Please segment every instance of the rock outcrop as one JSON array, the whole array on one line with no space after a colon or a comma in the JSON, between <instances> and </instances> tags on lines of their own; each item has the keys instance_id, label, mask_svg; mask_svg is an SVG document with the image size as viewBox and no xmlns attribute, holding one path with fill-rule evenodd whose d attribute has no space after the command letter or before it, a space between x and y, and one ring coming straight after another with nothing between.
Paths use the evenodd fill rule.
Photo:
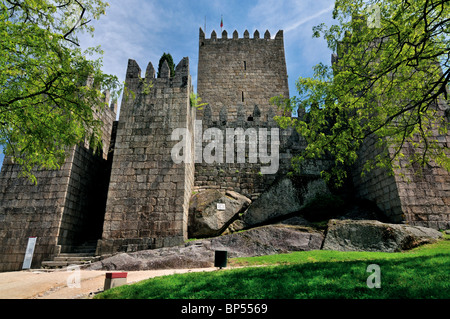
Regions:
<instances>
[{"instance_id":1,"label":"rock outcrop","mask_svg":"<svg viewBox=\"0 0 450 319\"><path fill-rule=\"evenodd\" d=\"M200 243L208 249L215 250L227 250L230 257L246 257L268 255L282 253L287 253L293 251L303 251L318 250L321 248L324 238L323 234L308 227L281 225L270 225L266 226L258 227L246 231L218 237L207 240L190 242L189 245L197 245Z\"/></svg>"},{"instance_id":2,"label":"rock outcrop","mask_svg":"<svg viewBox=\"0 0 450 319\"><path fill-rule=\"evenodd\" d=\"M431 243L442 237L442 235L439 231L429 228L399 224L389 224L371 220L334 220L329 220L327 232L323 247L324 250L351 251L366 251L393 252L407 250L424 244Z\"/></svg>"},{"instance_id":3,"label":"rock outcrop","mask_svg":"<svg viewBox=\"0 0 450 319\"><path fill-rule=\"evenodd\" d=\"M191 198L189 212L189 225L188 230L189 238L201 238L219 236L237 217L241 213L251 204L251 200L244 196L232 191L227 191L223 194L217 190L211 189L197 193Z\"/></svg>"},{"instance_id":4,"label":"rock outcrop","mask_svg":"<svg viewBox=\"0 0 450 319\"><path fill-rule=\"evenodd\" d=\"M324 181L320 179L312 180L304 184L300 187L295 185L293 181L290 178L286 177L277 182L252 203L242 217L242 220L247 227L263 224L264 223L298 211L304 208L314 200L318 194L324 194L329 192Z\"/></svg>"},{"instance_id":5,"label":"rock outcrop","mask_svg":"<svg viewBox=\"0 0 450 319\"><path fill-rule=\"evenodd\" d=\"M306 227L279 225L271 225L269 226L259 227L243 232L208 239L192 241L182 246L129 253L122 253L91 264L87 269L92 270L115 270L136 271L141 270L164 269L197 268L210 267L214 266L214 250L228 250L228 257L247 257L285 253L296 251L319 250L324 240L323 234Z\"/></svg>"}]
</instances>

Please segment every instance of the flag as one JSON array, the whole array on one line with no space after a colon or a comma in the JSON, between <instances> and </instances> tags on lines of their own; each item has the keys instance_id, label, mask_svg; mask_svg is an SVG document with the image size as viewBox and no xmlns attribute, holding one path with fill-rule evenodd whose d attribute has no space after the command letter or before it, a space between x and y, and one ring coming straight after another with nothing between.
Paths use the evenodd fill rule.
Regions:
<instances>
[{"instance_id":1,"label":"flag","mask_svg":"<svg viewBox=\"0 0 450 319\"><path fill-rule=\"evenodd\" d=\"M221 18L221 22L220 27L223 28L223 15Z\"/></svg>"}]
</instances>

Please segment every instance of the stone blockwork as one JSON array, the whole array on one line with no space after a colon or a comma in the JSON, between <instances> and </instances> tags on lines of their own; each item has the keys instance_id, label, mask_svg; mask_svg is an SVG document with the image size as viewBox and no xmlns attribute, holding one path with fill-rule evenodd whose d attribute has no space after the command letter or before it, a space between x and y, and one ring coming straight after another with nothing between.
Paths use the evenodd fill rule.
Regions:
<instances>
[{"instance_id":1,"label":"stone blockwork","mask_svg":"<svg viewBox=\"0 0 450 319\"><path fill-rule=\"evenodd\" d=\"M38 237L32 266L38 265L46 258L56 253L58 249L59 226L63 214L69 181L71 163L67 161L59 171L40 171L38 178L38 187L23 178L19 178L20 168L6 160L1 170L0 181L0 235L1 239L0 250L0 271L9 271L20 270L24 259L27 243L29 237Z\"/></svg>"},{"instance_id":2,"label":"stone blockwork","mask_svg":"<svg viewBox=\"0 0 450 319\"><path fill-rule=\"evenodd\" d=\"M232 122L225 120L219 124L207 115L203 117L203 133L212 128L221 130L223 138L223 154L220 158L220 162L209 163L204 160L198 162L199 156L196 156L195 173L195 191L201 191L207 189L215 189L232 190L250 198L255 199L273 183L278 177L282 176L291 170L291 158L307 146L305 142L293 129L279 129L271 114L271 119L267 121L261 121L259 116L255 116L253 121L249 121L243 116L239 116L237 120ZM307 169L307 174L318 175L323 168L322 162ZM228 154L226 145L231 141L234 145L232 149L233 161L227 161ZM266 130L268 136L262 135L267 142L267 146L264 150L259 139L263 131ZM266 152L271 162L261 162L261 151ZM263 174L262 170L272 168L276 169L273 174ZM203 140L202 149L206 151L210 140ZM276 129L278 136L276 141L272 134L272 129ZM233 132L233 139L227 139L227 132ZM249 136L253 136L257 143L251 143ZM276 145L272 154L272 141ZM240 140L238 136L244 136L245 140ZM251 154L255 155L255 160L251 159ZM239 159L241 155L244 155L243 161Z\"/></svg>"},{"instance_id":3,"label":"stone blockwork","mask_svg":"<svg viewBox=\"0 0 450 319\"><path fill-rule=\"evenodd\" d=\"M257 30L251 39L247 30L241 39L236 30L230 38L225 30L220 39L213 30L210 40L206 38L204 32L200 29L199 43L198 94L207 105L197 113L197 118L202 120L202 133L212 128L221 130L224 144L231 141L226 138L227 130L241 131L248 134L244 142L239 142L237 137L230 142L235 143L232 161L227 160L228 155L224 146L223 155L214 163L208 163L196 154L195 188L198 192L208 188L233 190L253 199L257 198L276 178L285 174L290 170L292 156L307 146L305 142L293 129L279 130L279 140L272 139L271 129L279 129L273 117L282 113L269 102L272 97L282 95L288 99L289 93L284 47L283 31L279 31L273 40L268 30L262 37ZM272 142L279 142L275 174L262 174L262 168L274 167L273 163L262 163L259 138L261 130L267 130L267 147L264 151L272 158L271 149ZM309 167L309 173L318 175L324 166L320 163L318 168ZM245 160L238 162L241 145L245 144ZM250 143L249 136L256 133L257 145ZM202 146L204 150L210 141L204 140ZM256 160L251 160L251 154L257 154Z\"/></svg>"},{"instance_id":4,"label":"stone blockwork","mask_svg":"<svg viewBox=\"0 0 450 319\"><path fill-rule=\"evenodd\" d=\"M398 187L394 176L390 175L386 169L376 168L370 172L366 173L362 176L362 169L365 162L377 155L381 154L382 150L376 147L376 140L374 136L369 136L362 145L359 151L358 159L352 171L353 183L355 186L355 196L373 201L374 201L381 210L391 222L401 222L404 218L398 191Z\"/></svg>"},{"instance_id":5,"label":"stone blockwork","mask_svg":"<svg viewBox=\"0 0 450 319\"><path fill-rule=\"evenodd\" d=\"M171 157L172 148L180 141L172 141L172 134L175 129L187 129L192 133L195 119L195 109L190 104L190 94L192 90L188 58L184 58L176 67L175 76L171 77L167 63L164 63L159 78L155 78L155 71L151 63L147 67L145 78L141 78L141 70L134 60L129 61L126 77L126 84L128 91L134 94L125 95L122 102L120 118L117 132L112 170L102 237L97 249L99 254L109 254L121 251L130 251L176 245L187 239L187 221L189 201L194 180L194 159L178 164ZM193 147L193 135L191 134L189 144Z\"/></svg>"},{"instance_id":6,"label":"stone blockwork","mask_svg":"<svg viewBox=\"0 0 450 319\"><path fill-rule=\"evenodd\" d=\"M353 181L357 196L374 201L387 216L391 222L398 223L404 222L411 225L428 227L436 229L450 229L450 173L441 167L431 163L420 172L417 166L408 164L408 158L416 152L421 152L424 146L414 147L409 143L405 143L401 151L407 156L398 163L401 168L395 168L393 175L382 169L377 168L361 177L363 163L381 153L380 149L376 147L374 137L370 136L363 144L359 152L360 157L353 170ZM437 129L433 129L433 138L437 139L441 147L448 152L450 145L450 133L443 135L439 134ZM445 115L450 108L442 99L435 107L437 116L441 116L444 121L448 121Z\"/></svg>"},{"instance_id":7,"label":"stone blockwork","mask_svg":"<svg viewBox=\"0 0 450 319\"><path fill-rule=\"evenodd\" d=\"M228 37L227 31L223 31L222 38L218 38L214 30L210 39L206 38L204 32L200 28L199 47L198 80L197 90L204 103L209 103L213 117L218 118L219 114L227 112L229 122L236 120L240 111L248 118L252 116L256 105L264 116L263 121L268 121L271 97L282 95L288 99L289 94L284 46L283 31L279 31L273 40L267 30L262 39L257 30L250 39L248 31L244 31L244 37L240 39L236 30L232 37ZM199 118L203 118L203 113L199 111Z\"/></svg>"},{"instance_id":8,"label":"stone blockwork","mask_svg":"<svg viewBox=\"0 0 450 319\"><path fill-rule=\"evenodd\" d=\"M430 227L436 229L450 229L450 173L443 168L433 163L431 163L425 167L421 174L416 166L408 167L405 162L400 161L400 168L395 170L395 178L398 190L398 195L400 200L405 221L410 225ZM432 138L436 139L441 147L446 151L448 157L450 157L450 132L444 135L440 134L437 128L432 128ZM440 98L435 108L437 116L441 117L443 121L442 125L448 125L449 119L447 115L450 110L450 106L442 100ZM404 153L407 157L418 151L422 151L425 146L421 145L414 147L410 144L406 144L403 148ZM404 179L400 174L404 175Z\"/></svg>"},{"instance_id":9,"label":"stone blockwork","mask_svg":"<svg viewBox=\"0 0 450 319\"><path fill-rule=\"evenodd\" d=\"M0 173L0 271L12 271L21 269L29 237L37 237L37 242L34 254L32 267L39 267L41 262L50 258L61 252L69 252L72 247L79 244L84 240L99 238L98 230L102 227L104 210L109 174L110 163L107 159L109 154L100 150L96 152L85 147L85 145L73 147L68 150L65 164L57 171L43 170L34 172L38 182L36 186L24 178L20 178L20 167L12 163L10 159L6 158ZM112 124L116 116L115 112L116 104L113 103L111 108L104 108L103 112L97 112L96 116L105 123L102 128L104 150L109 150Z\"/></svg>"}]
</instances>

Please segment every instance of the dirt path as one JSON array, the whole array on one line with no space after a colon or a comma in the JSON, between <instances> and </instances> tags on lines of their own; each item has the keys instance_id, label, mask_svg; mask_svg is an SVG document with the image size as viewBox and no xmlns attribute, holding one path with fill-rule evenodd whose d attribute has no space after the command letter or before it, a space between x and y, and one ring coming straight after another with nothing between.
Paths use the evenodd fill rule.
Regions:
<instances>
[{"instance_id":1,"label":"dirt path","mask_svg":"<svg viewBox=\"0 0 450 319\"><path fill-rule=\"evenodd\" d=\"M0 299L78 299L89 298L99 292L103 291L106 271L91 271L81 270L79 273L79 288L74 287L70 280L74 278L75 272L71 271L60 271L46 272L39 270L18 272L0 273ZM128 284L155 277L190 272L214 271L218 268L202 268L200 269L153 270L151 271L136 271L128 272L127 281Z\"/></svg>"}]
</instances>

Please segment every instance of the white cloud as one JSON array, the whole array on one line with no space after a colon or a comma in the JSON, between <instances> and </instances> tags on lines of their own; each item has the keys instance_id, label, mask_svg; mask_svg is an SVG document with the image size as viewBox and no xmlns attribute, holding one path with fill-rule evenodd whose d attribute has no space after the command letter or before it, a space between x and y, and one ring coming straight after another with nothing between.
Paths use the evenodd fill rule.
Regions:
<instances>
[{"instance_id":1,"label":"white cloud","mask_svg":"<svg viewBox=\"0 0 450 319\"><path fill-rule=\"evenodd\" d=\"M319 17L326 12L331 11L334 6L334 0L318 0L314 1L296 0L259 0L251 10L250 9L249 16L250 20L255 21L259 24L274 29L282 29L287 32L297 29L300 26Z\"/></svg>"},{"instance_id":2,"label":"white cloud","mask_svg":"<svg viewBox=\"0 0 450 319\"><path fill-rule=\"evenodd\" d=\"M308 22L309 22L316 19L325 14L328 13L332 12L333 8L334 8L334 4L333 4L328 7L312 15L303 18L298 21L292 23L284 27L285 32L289 32L294 30Z\"/></svg>"}]
</instances>

